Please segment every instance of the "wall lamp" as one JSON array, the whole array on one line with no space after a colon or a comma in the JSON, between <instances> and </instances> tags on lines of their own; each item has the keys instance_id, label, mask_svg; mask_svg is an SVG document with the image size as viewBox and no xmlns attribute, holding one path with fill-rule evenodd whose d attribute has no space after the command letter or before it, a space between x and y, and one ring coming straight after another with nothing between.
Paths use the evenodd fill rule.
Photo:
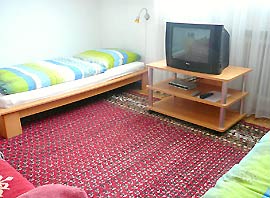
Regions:
<instances>
[{"instance_id":1,"label":"wall lamp","mask_svg":"<svg viewBox=\"0 0 270 198\"><path fill-rule=\"evenodd\" d=\"M142 12L145 11L145 15L144 16L145 20L149 20L150 18L150 16L148 12L147 8L142 8L139 13L134 22L139 23L140 23L140 17Z\"/></svg>"}]
</instances>

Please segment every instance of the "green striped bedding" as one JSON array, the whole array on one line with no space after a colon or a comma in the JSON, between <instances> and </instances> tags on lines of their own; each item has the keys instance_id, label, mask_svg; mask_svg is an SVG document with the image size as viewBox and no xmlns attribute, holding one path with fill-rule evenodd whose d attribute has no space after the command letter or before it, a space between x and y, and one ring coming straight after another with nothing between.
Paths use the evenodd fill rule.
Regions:
<instances>
[{"instance_id":1,"label":"green striped bedding","mask_svg":"<svg viewBox=\"0 0 270 198\"><path fill-rule=\"evenodd\" d=\"M95 50L89 50L74 56L75 57L63 57L46 60L39 61L5 67L0 67L0 94L6 95L33 90L79 79L88 77L102 73L114 67L136 61L140 59L140 56L135 53L124 50L118 49L99 49Z\"/></svg>"},{"instance_id":2,"label":"green striped bedding","mask_svg":"<svg viewBox=\"0 0 270 198\"><path fill-rule=\"evenodd\" d=\"M207 192L203 197L206 198L266 198L270 198L270 132L268 132L242 160L239 164L237 164L233 167L224 175L217 181L216 185Z\"/></svg>"}]
</instances>

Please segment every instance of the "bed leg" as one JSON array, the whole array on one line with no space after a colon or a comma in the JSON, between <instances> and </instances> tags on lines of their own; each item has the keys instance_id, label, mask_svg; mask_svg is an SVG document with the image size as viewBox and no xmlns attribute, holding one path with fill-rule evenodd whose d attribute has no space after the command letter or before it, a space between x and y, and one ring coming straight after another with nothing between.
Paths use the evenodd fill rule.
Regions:
<instances>
[{"instance_id":1,"label":"bed leg","mask_svg":"<svg viewBox=\"0 0 270 198\"><path fill-rule=\"evenodd\" d=\"M146 72L142 74L141 86L141 90L146 90L147 87L146 87L148 83L148 73Z\"/></svg>"},{"instance_id":2,"label":"bed leg","mask_svg":"<svg viewBox=\"0 0 270 198\"><path fill-rule=\"evenodd\" d=\"M0 118L0 136L4 137L5 138L9 138L22 134L22 129L20 120L20 116L19 113L9 113L11 114L2 115Z\"/></svg>"}]
</instances>

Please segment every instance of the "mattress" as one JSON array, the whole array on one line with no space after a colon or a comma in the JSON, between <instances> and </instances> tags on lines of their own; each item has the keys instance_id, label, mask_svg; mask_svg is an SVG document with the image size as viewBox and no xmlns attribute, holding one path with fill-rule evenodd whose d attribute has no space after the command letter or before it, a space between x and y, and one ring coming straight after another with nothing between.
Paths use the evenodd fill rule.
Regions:
<instances>
[{"instance_id":1,"label":"mattress","mask_svg":"<svg viewBox=\"0 0 270 198\"><path fill-rule=\"evenodd\" d=\"M9 108L13 106L23 104L45 98L58 95L91 85L93 85L114 79L140 70L146 67L143 62L133 62L127 64L112 68L103 73L93 76L77 80L59 84L48 87L38 89L30 91L24 92L8 95L0 95L0 108Z\"/></svg>"}]
</instances>

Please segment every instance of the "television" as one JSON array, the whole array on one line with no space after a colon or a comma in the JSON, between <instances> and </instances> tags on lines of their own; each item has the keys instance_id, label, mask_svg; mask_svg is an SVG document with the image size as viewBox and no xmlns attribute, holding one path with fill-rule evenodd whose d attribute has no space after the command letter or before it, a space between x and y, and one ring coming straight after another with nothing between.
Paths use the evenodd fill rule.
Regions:
<instances>
[{"instance_id":1,"label":"television","mask_svg":"<svg viewBox=\"0 0 270 198\"><path fill-rule=\"evenodd\" d=\"M223 25L207 24L176 23L170 22L166 22L166 39L165 43L166 49L166 60L168 66L185 70L203 73L214 74L220 74L224 68L228 66L229 62L229 45L230 35L226 30Z\"/></svg>"}]
</instances>

